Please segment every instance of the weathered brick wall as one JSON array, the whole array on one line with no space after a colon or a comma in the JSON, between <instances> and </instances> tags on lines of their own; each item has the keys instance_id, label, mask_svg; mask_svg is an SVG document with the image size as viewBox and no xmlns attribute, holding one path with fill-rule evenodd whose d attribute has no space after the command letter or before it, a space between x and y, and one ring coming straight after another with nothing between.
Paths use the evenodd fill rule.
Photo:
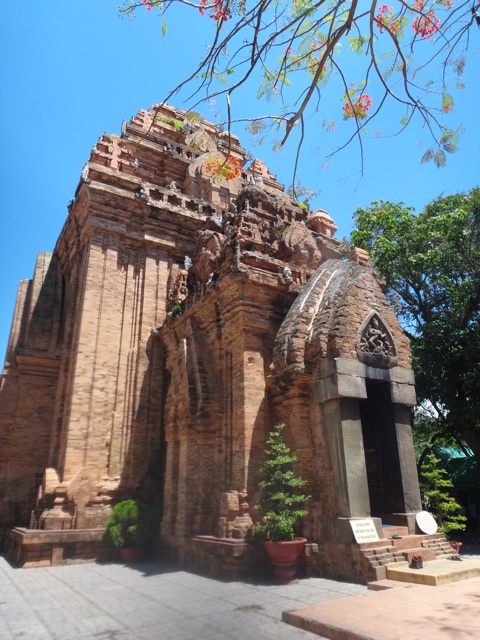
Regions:
<instances>
[{"instance_id":1,"label":"weathered brick wall","mask_svg":"<svg viewBox=\"0 0 480 640\"><path fill-rule=\"evenodd\" d=\"M56 469L60 482L56 498L49 492L48 503L65 512L53 513L49 523L64 522L69 512L72 524L75 507L68 486L84 468L96 483L85 511L109 502L113 496L142 494L158 498L161 491L161 457L163 390L165 386L162 347L152 339L152 332L162 324L174 299L173 286L186 255L193 255L194 236L208 215L219 214L230 205L230 189L213 183L205 173L206 151L216 152L227 139L208 123L178 131L171 120L184 115L168 106L149 111L140 111L119 136L103 135L95 145L81 178L54 252L55 269L48 270L49 255L40 258L32 281L23 282L17 305L2 382L0 430L0 488L7 497L2 507L16 520L21 493L30 492L47 466ZM231 153L242 158L244 153L235 137L228 139Z\"/></svg>"},{"instance_id":2,"label":"weathered brick wall","mask_svg":"<svg viewBox=\"0 0 480 640\"><path fill-rule=\"evenodd\" d=\"M186 539L192 535L215 535L221 538L247 538L253 535L253 523L260 518L255 506L258 500L259 467L264 460L265 441L272 426L286 414L290 434L297 432L295 446L301 460L299 464L307 478L313 478L312 465L310 421L311 399L309 391L289 404L284 397L272 405L270 388L272 354L277 332L294 298L313 272L311 268L323 259L316 242L317 236L296 220L304 214L295 206L275 208L274 195L250 185L238 195L234 212L225 215L215 230L204 229L197 234L193 269L196 279L183 307L183 314L168 321L158 336L165 345L170 382L164 419L167 456L165 479L165 501L161 532L164 546L185 550ZM304 255L297 246L297 231L303 239ZM338 243L330 242L330 252L340 254ZM323 242L328 245L328 237L323 236Z\"/></svg>"},{"instance_id":3,"label":"weathered brick wall","mask_svg":"<svg viewBox=\"0 0 480 640\"><path fill-rule=\"evenodd\" d=\"M29 511L35 504L35 490L47 465L58 373L57 345L61 302L61 293L56 260L48 252L38 255L33 279L20 284L0 389L0 497L4 499L0 504L0 519L7 524L27 524L30 516Z\"/></svg>"}]
</instances>

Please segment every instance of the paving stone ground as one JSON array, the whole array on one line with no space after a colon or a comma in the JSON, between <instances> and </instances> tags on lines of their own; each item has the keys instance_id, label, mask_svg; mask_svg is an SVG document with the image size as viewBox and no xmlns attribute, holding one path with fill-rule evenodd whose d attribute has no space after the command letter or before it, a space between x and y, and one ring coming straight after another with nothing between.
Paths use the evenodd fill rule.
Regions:
<instances>
[{"instance_id":1,"label":"paving stone ground","mask_svg":"<svg viewBox=\"0 0 480 640\"><path fill-rule=\"evenodd\" d=\"M117 564L88 564L30 569L15 569L0 557L0 640L61 640L65 639L90 640L318 640L320 636L282 622L282 612L330 600L336 600L367 592L367 587L318 578L302 579L295 585L261 585L238 582L225 583L196 575L159 562L143 563L133 566Z\"/></svg>"},{"instance_id":2,"label":"paving stone ground","mask_svg":"<svg viewBox=\"0 0 480 640\"><path fill-rule=\"evenodd\" d=\"M130 566L119 564L87 564L31 569L15 569L0 557L0 640L65 640L297 640L319 640L323 624L328 637L337 640L473 640L480 638L480 578L435 587L429 586L411 586L380 592L370 591L364 586L317 578L301 579L295 584L285 585L224 582L206 578L157 561ZM282 613L301 610L310 609L297 628L282 621ZM465 557L478 557L478 544L473 551L467 548Z\"/></svg>"}]
</instances>

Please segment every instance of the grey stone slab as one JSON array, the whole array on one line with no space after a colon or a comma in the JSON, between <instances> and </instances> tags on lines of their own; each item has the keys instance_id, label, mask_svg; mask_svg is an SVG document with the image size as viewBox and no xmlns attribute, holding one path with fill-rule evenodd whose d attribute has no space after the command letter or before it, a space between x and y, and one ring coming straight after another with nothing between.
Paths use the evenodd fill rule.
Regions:
<instances>
[{"instance_id":1,"label":"grey stone slab","mask_svg":"<svg viewBox=\"0 0 480 640\"><path fill-rule=\"evenodd\" d=\"M394 367L391 371L391 379L393 382L402 383L413 385L415 384L415 379L414 375L413 370L400 367Z\"/></svg>"},{"instance_id":2,"label":"grey stone slab","mask_svg":"<svg viewBox=\"0 0 480 640\"><path fill-rule=\"evenodd\" d=\"M166 624L161 626L161 638L167 640L192 640L209 639L213 633L217 633L215 627L210 623L203 620L201 624L197 620L187 619L183 621L173 624Z\"/></svg>"},{"instance_id":3,"label":"grey stone slab","mask_svg":"<svg viewBox=\"0 0 480 640\"><path fill-rule=\"evenodd\" d=\"M89 637L93 639L93 637L90 630L88 629L78 621L74 623L66 625L64 624L49 624L47 628L52 638L60 640L69 638L71 639L79 637L84 638Z\"/></svg>"},{"instance_id":4,"label":"grey stone slab","mask_svg":"<svg viewBox=\"0 0 480 640\"><path fill-rule=\"evenodd\" d=\"M41 640L51 640L52 636L51 636L49 631L40 625L26 625L23 627L19 627L12 631L10 637L15 639L24 640L28 639ZM7 640L8 636L2 636L2 640Z\"/></svg>"},{"instance_id":5,"label":"grey stone slab","mask_svg":"<svg viewBox=\"0 0 480 640\"><path fill-rule=\"evenodd\" d=\"M323 579L304 579L293 585L253 584L238 582L225 583L185 572L167 569L161 564L149 563L147 572L120 565L82 565L14 571L0 558L0 590L0 639L5 640L16 637L33 639L74 640L170 640L217 640L246 640L313 638L319 638L281 622L281 614L284 609L292 610L327 600L364 592L367 588ZM18 635L29 629L34 631L28 635Z\"/></svg>"},{"instance_id":6,"label":"grey stone slab","mask_svg":"<svg viewBox=\"0 0 480 640\"><path fill-rule=\"evenodd\" d=\"M176 603L175 607L172 604L172 609L180 614L186 610L187 610L190 617L200 617L208 615L215 615L221 610L230 610L231 605L226 606L226 603L221 600L208 599L194 602Z\"/></svg>"},{"instance_id":7,"label":"grey stone slab","mask_svg":"<svg viewBox=\"0 0 480 640\"><path fill-rule=\"evenodd\" d=\"M113 635L124 628L118 621L111 617L106 615L100 615L82 619L82 624L96 636L99 634L108 634Z\"/></svg>"},{"instance_id":8,"label":"grey stone slab","mask_svg":"<svg viewBox=\"0 0 480 640\"><path fill-rule=\"evenodd\" d=\"M122 622L124 626L131 628L131 627L135 628L141 626L149 626L157 624L177 623L183 621L186 617L190 617L184 612L175 611L162 607L156 607L149 610L133 611L128 613L128 615L119 615L118 619Z\"/></svg>"},{"instance_id":9,"label":"grey stone slab","mask_svg":"<svg viewBox=\"0 0 480 640\"><path fill-rule=\"evenodd\" d=\"M209 618L209 624L218 632L222 631L234 635L237 630L243 630L255 628L264 620L259 614L259 612L250 612L250 613L235 611L228 611L219 612ZM244 639L249 638L249 634L245 631Z\"/></svg>"},{"instance_id":10,"label":"grey stone slab","mask_svg":"<svg viewBox=\"0 0 480 640\"><path fill-rule=\"evenodd\" d=\"M36 615L26 608L18 608L12 605L4 614L4 620L9 626L13 628L21 626L27 621L36 623L38 619Z\"/></svg>"},{"instance_id":11,"label":"grey stone slab","mask_svg":"<svg viewBox=\"0 0 480 640\"><path fill-rule=\"evenodd\" d=\"M400 383L391 383L391 397L393 403L403 404L409 406L414 406L417 404L415 388L413 385Z\"/></svg>"},{"instance_id":12,"label":"grey stone slab","mask_svg":"<svg viewBox=\"0 0 480 640\"><path fill-rule=\"evenodd\" d=\"M319 640L319 636L303 630L293 628L282 622L272 623L260 624L254 627L243 630L237 629L230 632L229 637L235 640L245 640L246 637L249 640L293 640L297 639L308 640Z\"/></svg>"}]
</instances>

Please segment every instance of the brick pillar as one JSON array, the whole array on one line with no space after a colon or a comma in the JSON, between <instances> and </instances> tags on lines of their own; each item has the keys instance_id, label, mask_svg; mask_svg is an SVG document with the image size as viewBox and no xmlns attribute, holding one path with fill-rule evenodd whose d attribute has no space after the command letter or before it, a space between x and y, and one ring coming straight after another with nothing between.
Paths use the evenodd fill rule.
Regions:
<instances>
[{"instance_id":1,"label":"brick pillar","mask_svg":"<svg viewBox=\"0 0 480 640\"><path fill-rule=\"evenodd\" d=\"M233 400L232 460L232 488L240 492L251 492L250 481L250 461L255 460L257 465L262 456L265 433L265 396L266 388L263 339L261 335L249 334L237 337L233 366L234 371Z\"/></svg>"},{"instance_id":2,"label":"brick pillar","mask_svg":"<svg viewBox=\"0 0 480 640\"><path fill-rule=\"evenodd\" d=\"M70 480L80 467L88 467L97 476L107 473L112 476L121 475L128 458L130 476L138 470L139 446L143 447L149 414L147 404L150 365L147 349L152 329L160 324L165 314L164 304L157 301L164 298L167 278L167 259L160 249L148 249L121 243L114 238L93 234L86 257L85 272L80 285L80 302L77 313L77 328L72 347L76 357L71 363L70 382L67 392L67 413L65 421L67 436L64 464L64 480ZM140 471L145 471L144 463Z\"/></svg>"}]
</instances>

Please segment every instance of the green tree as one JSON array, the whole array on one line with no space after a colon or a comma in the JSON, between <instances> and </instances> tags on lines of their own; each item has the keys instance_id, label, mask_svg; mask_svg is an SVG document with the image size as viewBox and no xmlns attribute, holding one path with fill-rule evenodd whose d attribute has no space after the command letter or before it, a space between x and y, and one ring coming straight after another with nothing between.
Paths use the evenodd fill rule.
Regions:
<instances>
[{"instance_id":1,"label":"green tree","mask_svg":"<svg viewBox=\"0 0 480 640\"><path fill-rule=\"evenodd\" d=\"M417 464L421 464L425 456L433 445L458 448L458 439L444 434L442 420L433 415L433 410L428 413L421 407L417 407L414 412L413 419L413 437Z\"/></svg>"},{"instance_id":2,"label":"green tree","mask_svg":"<svg viewBox=\"0 0 480 640\"><path fill-rule=\"evenodd\" d=\"M395 0L391 5L355 0L285 0L274 2L260 0L125 0L119 14L132 17L137 9L156 10L162 17L162 33L167 34L166 16L173 21L188 18L199 19L199 28L205 35L206 54L164 99L169 101L182 87L191 86L191 108L216 100L225 102L227 118L222 124L230 128L232 122L247 122L250 131L259 141L273 136L275 146L281 146L294 132L300 148L309 127L317 139L333 131L341 119L348 122L343 141L331 155L357 140L362 158L362 134L388 103L398 105L388 129L400 132L414 122L423 127L432 143L422 157L422 162L433 160L438 167L446 163L446 154L456 152L460 128L442 117L453 112L457 89L463 88L462 73L466 63L471 26L480 23L477 8L480 4L471 0L410 0ZM261 117L239 114L234 95L253 79L257 92L257 99L266 100L268 112ZM338 97L338 110L328 119L323 115L326 84L330 94ZM181 14L173 9L183 4ZM332 148L333 144L326 141L325 148Z\"/></svg>"},{"instance_id":3,"label":"green tree","mask_svg":"<svg viewBox=\"0 0 480 640\"><path fill-rule=\"evenodd\" d=\"M118 503L114 506L107 522L105 534L107 540L112 543L115 547L122 548L128 547L133 548L142 547L152 542L154 536L155 516L153 509L149 506L138 501L138 500L129 499Z\"/></svg>"},{"instance_id":4,"label":"green tree","mask_svg":"<svg viewBox=\"0 0 480 640\"><path fill-rule=\"evenodd\" d=\"M418 399L435 414L433 424L438 433L455 437L466 442L478 460L480 460L480 190L476 188L466 194L459 194L438 198L417 215L408 207L383 201L374 203L367 209L359 209L354 213L356 228L352 234L352 243L367 250L386 283L386 291L397 311L411 341Z\"/></svg>"},{"instance_id":5,"label":"green tree","mask_svg":"<svg viewBox=\"0 0 480 640\"><path fill-rule=\"evenodd\" d=\"M453 483L446 477L448 472L438 466L440 461L432 452L425 456L425 461L421 468L421 482L420 486L423 496L424 508L429 511L433 515L437 522L439 530L446 534L455 530L465 530L467 518L459 513L460 506L450 494L449 489L453 488Z\"/></svg>"},{"instance_id":6,"label":"green tree","mask_svg":"<svg viewBox=\"0 0 480 640\"><path fill-rule=\"evenodd\" d=\"M260 473L263 479L259 484L262 491L262 496L257 506L259 511L266 517L265 521L256 527L256 533L267 534L272 542L294 540L294 524L308 512L300 507L311 497L299 491L306 485L306 481L296 476L290 466L297 462L297 457L290 454L290 449L283 440L282 431L286 425L278 424L270 434L267 443L267 459L260 469Z\"/></svg>"}]
</instances>

